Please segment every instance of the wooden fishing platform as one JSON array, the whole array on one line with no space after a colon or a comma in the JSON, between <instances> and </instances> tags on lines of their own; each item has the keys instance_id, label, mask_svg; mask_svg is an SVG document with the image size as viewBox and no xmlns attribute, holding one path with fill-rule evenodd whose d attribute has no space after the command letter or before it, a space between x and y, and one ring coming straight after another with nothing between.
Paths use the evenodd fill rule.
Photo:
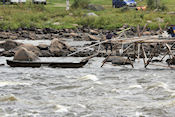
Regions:
<instances>
[{"instance_id":1,"label":"wooden fishing platform","mask_svg":"<svg viewBox=\"0 0 175 117\"><path fill-rule=\"evenodd\" d=\"M102 52L100 49L103 43L111 43L113 46L114 51L119 51L118 54L119 52L121 57L122 56L128 57L129 61L130 60L130 56L129 53L133 53L134 58L135 59L133 60L142 58L144 63L144 67L147 68L148 65L156 65L151 63L156 54L160 55L158 56L164 56L159 60L156 62L162 62L165 57L166 56L168 55L170 60L175 60L174 54L172 50L174 45L175 45L175 38L161 38L158 36L142 36L143 33L146 28L146 24L144 28L142 31L138 30L138 37L128 38L127 39L127 34L126 36L125 31L130 30L129 28L124 30L117 33L118 35L117 37L110 40L108 40L98 41L98 42L87 47L85 47L75 52L68 55L69 56L71 56L79 52L93 47L98 46L97 54L100 53L105 53L102 49ZM169 64L165 67L174 68L175 68L175 67L173 67ZM102 67L105 63L105 59L102 64ZM134 67L132 63L132 67ZM114 53L116 52L111 52ZM162 49L163 48L165 49Z\"/></svg>"}]
</instances>

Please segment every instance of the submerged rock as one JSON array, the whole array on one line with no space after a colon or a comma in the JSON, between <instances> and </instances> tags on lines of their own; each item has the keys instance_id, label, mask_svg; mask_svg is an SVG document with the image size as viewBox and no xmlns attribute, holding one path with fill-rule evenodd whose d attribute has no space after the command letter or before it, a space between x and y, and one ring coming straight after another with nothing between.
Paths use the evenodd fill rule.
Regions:
<instances>
[{"instance_id":1,"label":"submerged rock","mask_svg":"<svg viewBox=\"0 0 175 117\"><path fill-rule=\"evenodd\" d=\"M25 61L33 61L38 60L38 56L34 53L32 51L28 51L26 48L22 47L20 48L16 51L16 52L14 56L14 59L12 60Z\"/></svg>"},{"instance_id":2,"label":"submerged rock","mask_svg":"<svg viewBox=\"0 0 175 117\"><path fill-rule=\"evenodd\" d=\"M108 62L112 62L112 64L121 65L126 65L131 64L129 60L123 57L119 56L110 56L107 61Z\"/></svg>"}]
</instances>

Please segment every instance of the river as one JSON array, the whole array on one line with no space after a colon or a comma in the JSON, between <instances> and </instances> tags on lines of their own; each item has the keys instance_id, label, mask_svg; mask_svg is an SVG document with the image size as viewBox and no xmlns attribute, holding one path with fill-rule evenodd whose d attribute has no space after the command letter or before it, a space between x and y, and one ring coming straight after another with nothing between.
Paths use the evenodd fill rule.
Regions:
<instances>
[{"instance_id":1,"label":"river","mask_svg":"<svg viewBox=\"0 0 175 117\"><path fill-rule=\"evenodd\" d=\"M80 117L137 117L141 116L150 117L173 117L175 114L175 71L165 68L148 67L151 69L144 69L141 61L134 65L137 67L133 69L129 66L113 66L107 63L101 68L101 63L104 58L94 58L89 61L87 65L82 68L74 69L48 68L49 67L33 68L12 68L6 65L0 67L0 116L9 117ZM42 61L79 61L83 58L61 58L42 58ZM11 59L13 58L0 57L0 63L5 63L5 59Z\"/></svg>"}]
</instances>

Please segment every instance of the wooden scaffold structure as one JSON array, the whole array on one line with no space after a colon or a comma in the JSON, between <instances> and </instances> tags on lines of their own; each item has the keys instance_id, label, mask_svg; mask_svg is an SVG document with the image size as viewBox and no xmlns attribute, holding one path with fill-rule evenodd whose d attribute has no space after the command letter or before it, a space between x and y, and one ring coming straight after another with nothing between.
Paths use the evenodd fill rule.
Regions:
<instances>
[{"instance_id":1,"label":"wooden scaffold structure","mask_svg":"<svg viewBox=\"0 0 175 117\"><path fill-rule=\"evenodd\" d=\"M146 28L147 24L146 24L141 32L138 25L137 29L137 33L138 37L128 38L125 32L131 29L129 28L125 29L117 33L118 36L109 40L100 41L87 47L85 47L75 52L68 55L69 56L71 56L75 54L84 50L89 49L93 47L98 46L98 48L97 53L87 58L89 59L93 57L98 55L100 52L100 48L102 44L109 42L113 44L115 46L116 44L118 49L115 49L115 51L119 51L120 55L121 56L125 56L129 60L132 67L134 68L133 62L137 59L140 60L141 57L143 60L144 66L146 69L148 65L163 66L161 67L175 68L172 64L175 64L175 57L173 53L173 49L175 45L175 38L159 38L159 36L142 36L142 35ZM167 59L168 66L164 65L155 64L152 62L162 62L165 57L165 56L169 55L169 59ZM109 53L102 63L101 68L105 64L110 55L112 55L112 53ZM154 57L158 56L160 55L163 57L159 60L153 60ZM161 31L162 31L161 27L160 30Z\"/></svg>"}]
</instances>

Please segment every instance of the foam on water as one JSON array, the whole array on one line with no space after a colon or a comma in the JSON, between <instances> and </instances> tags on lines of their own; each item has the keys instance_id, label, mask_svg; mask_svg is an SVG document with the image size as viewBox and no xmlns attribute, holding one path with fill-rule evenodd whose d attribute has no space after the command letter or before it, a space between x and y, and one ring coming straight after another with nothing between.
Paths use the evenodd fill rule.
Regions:
<instances>
[{"instance_id":1,"label":"foam on water","mask_svg":"<svg viewBox=\"0 0 175 117\"><path fill-rule=\"evenodd\" d=\"M140 85L133 85L129 86L129 89L134 89L137 88L135 89L139 88L142 89L142 86Z\"/></svg>"},{"instance_id":2,"label":"foam on water","mask_svg":"<svg viewBox=\"0 0 175 117\"><path fill-rule=\"evenodd\" d=\"M91 75L87 75L79 78L79 80L87 80L98 81L99 80L95 75L89 74Z\"/></svg>"},{"instance_id":3,"label":"foam on water","mask_svg":"<svg viewBox=\"0 0 175 117\"><path fill-rule=\"evenodd\" d=\"M0 81L0 87L3 87L9 85L31 85L28 83L20 82L8 81Z\"/></svg>"},{"instance_id":4,"label":"foam on water","mask_svg":"<svg viewBox=\"0 0 175 117\"><path fill-rule=\"evenodd\" d=\"M54 112L64 113L68 112L68 107L67 107L60 105L56 105L56 111Z\"/></svg>"}]
</instances>

